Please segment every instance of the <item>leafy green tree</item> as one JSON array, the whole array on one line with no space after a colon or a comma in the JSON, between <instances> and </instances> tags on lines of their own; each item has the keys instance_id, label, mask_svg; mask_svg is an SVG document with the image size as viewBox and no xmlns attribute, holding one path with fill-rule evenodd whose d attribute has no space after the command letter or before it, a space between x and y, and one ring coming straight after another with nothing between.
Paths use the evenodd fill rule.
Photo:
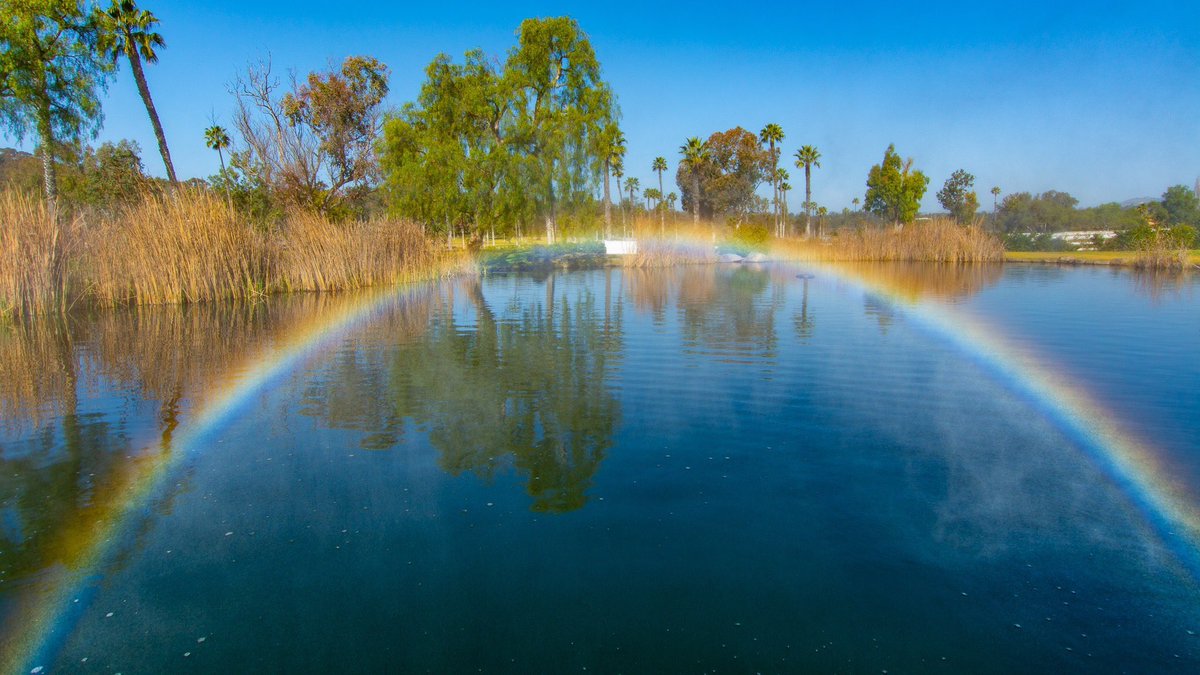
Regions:
<instances>
[{"instance_id":1,"label":"leafy green tree","mask_svg":"<svg viewBox=\"0 0 1200 675\"><path fill-rule=\"evenodd\" d=\"M999 207L997 221L1002 231L1009 233L1038 233L1062 231L1073 229L1077 218L1075 207L1078 201L1068 193L1052 190L1035 196L1027 192L1011 193L1002 200Z\"/></svg>"},{"instance_id":2,"label":"leafy green tree","mask_svg":"<svg viewBox=\"0 0 1200 675\"><path fill-rule=\"evenodd\" d=\"M686 169L691 181L691 191L684 190L683 198L685 205L690 204L693 216L693 224L699 224L700 202L700 175L703 167L709 160L709 150L707 144L698 137L691 137L679 148L684 160L679 164L678 174ZM683 188L682 181L679 187Z\"/></svg>"},{"instance_id":3,"label":"leafy green tree","mask_svg":"<svg viewBox=\"0 0 1200 675\"><path fill-rule=\"evenodd\" d=\"M775 174L778 167L778 153L776 149L776 143L782 142L785 136L781 126L775 123L768 123L760 132L759 137L760 141L768 145L771 161L771 180L773 192L773 216L777 237L780 233L780 207L779 182Z\"/></svg>"},{"instance_id":4,"label":"leafy green tree","mask_svg":"<svg viewBox=\"0 0 1200 675\"><path fill-rule=\"evenodd\" d=\"M928 177L920 171L912 169L913 159L902 160L895 150L894 145L889 145L881 163L872 167L868 174L865 206L866 210L897 225L911 222L916 216L929 181Z\"/></svg>"},{"instance_id":5,"label":"leafy green tree","mask_svg":"<svg viewBox=\"0 0 1200 675\"><path fill-rule=\"evenodd\" d=\"M218 153L219 161L221 169L221 176L224 178L227 171L223 155L223 151L231 146L231 140L226 130L220 126L215 124L205 129L205 142L207 147L214 150ZM225 191L230 212L233 212L232 198L228 182L225 182Z\"/></svg>"},{"instance_id":6,"label":"leafy green tree","mask_svg":"<svg viewBox=\"0 0 1200 675\"><path fill-rule=\"evenodd\" d=\"M978 202L976 194L973 189L974 181L974 176L962 169L958 169L951 174L937 194L937 198L942 206L947 209L960 224L968 224L978 208Z\"/></svg>"},{"instance_id":7,"label":"leafy green tree","mask_svg":"<svg viewBox=\"0 0 1200 675\"><path fill-rule=\"evenodd\" d=\"M62 146L95 135L103 119L97 94L106 84L113 65L100 58L97 49L98 34L93 17L79 0L8 0L0 10L0 122L19 140L32 133L37 138L42 159L44 192L49 202L56 202L58 186L55 158Z\"/></svg>"},{"instance_id":8,"label":"leafy green tree","mask_svg":"<svg viewBox=\"0 0 1200 675\"><path fill-rule=\"evenodd\" d=\"M61 178L61 194L66 201L104 208L112 207L138 199L150 181L145 174L141 158L141 150L137 143L127 140L122 140L116 143L104 142L98 148L84 147L76 166L66 165Z\"/></svg>"},{"instance_id":9,"label":"leafy green tree","mask_svg":"<svg viewBox=\"0 0 1200 675\"><path fill-rule=\"evenodd\" d=\"M546 225L547 240L553 242L556 230L556 213L560 203L569 203L592 186L602 170L606 140L604 130L615 122L615 106L610 88L601 78L599 62L590 42L575 20L569 17L523 20L518 32L518 45L509 52L503 80L504 90L512 93L511 108L514 112L512 126L514 144L523 150L520 163L525 185Z\"/></svg>"},{"instance_id":10,"label":"leafy green tree","mask_svg":"<svg viewBox=\"0 0 1200 675\"><path fill-rule=\"evenodd\" d=\"M592 47L574 19L560 18L525 20L521 25L517 42L500 70L481 50L470 51L463 65L454 64L447 55L439 55L426 70L427 79L416 102L406 105L385 123L382 162L392 210L435 227L475 224L482 220L515 224L535 218L544 219L547 238L552 241L557 230L556 218L561 209L594 204L595 183L610 174L623 152L623 141L616 127L617 110L609 86L601 80L599 65Z\"/></svg>"},{"instance_id":11,"label":"leafy green tree","mask_svg":"<svg viewBox=\"0 0 1200 675\"><path fill-rule=\"evenodd\" d=\"M1162 203L1167 215L1166 222L1171 225L1200 225L1200 199L1195 192L1183 185L1169 187L1164 194Z\"/></svg>"},{"instance_id":12,"label":"leafy green tree","mask_svg":"<svg viewBox=\"0 0 1200 675\"><path fill-rule=\"evenodd\" d=\"M795 154L795 167L805 169L805 210L806 214L805 237L811 237L812 194L811 187L811 171L814 166L820 169L820 162L821 154L814 146L804 145Z\"/></svg>"},{"instance_id":13,"label":"leafy green tree","mask_svg":"<svg viewBox=\"0 0 1200 675\"><path fill-rule=\"evenodd\" d=\"M762 182L770 179L772 162L768 151L760 143L756 135L740 127L712 134L703 144L706 157L694 165L686 160L677 171L677 181L682 190L684 203L690 204L697 200L699 211L710 218L722 214L739 226L754 209L762 208L755 191Z\"/></svg>"},{"instance_id":14,"label":"leafy green tree","mask_svg":"<svg viewBox=\"0 0 1200 675\"><path fill-rule=\"evenodd\" d=\"M667 160L663 157L659 156L654 159L652 165L652 170L658 174L659 187L658 187L660 219L660 226L665 232L665 214L661 207L662 198L664 194L663 179L663 172L668 169Z\"/></svg>"},{"instance_id":15,"label":"leafy green tree","mask_svg":"<svg viewBox=\"0 0 1200 675\"><path fill-rule=\"evenodd\" d=\"M147 84L142 62L153 64L158 60L156 49L166 45L161 35L153 30L158 20L150 11L138 8L133 0L114 0L108 10L101 10L98 6L94 11L96 24L99 28L99 50L115 64L122 58L128 59L137 87L151 121L168 178L172 185L178 183L163 130Z\"/></svg>"}]
</instances>

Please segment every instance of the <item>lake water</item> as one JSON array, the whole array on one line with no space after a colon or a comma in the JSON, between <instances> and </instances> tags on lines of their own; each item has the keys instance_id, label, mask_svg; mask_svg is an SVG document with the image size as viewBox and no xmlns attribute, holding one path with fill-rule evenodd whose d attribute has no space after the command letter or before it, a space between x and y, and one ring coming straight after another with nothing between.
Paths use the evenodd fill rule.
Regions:
<instances>
[{"instance_id":1,"label":"lake water","mask_svg":"<svg viewBox=\"0 0 1200 675\"><path fill-rule=\"evenodd\" d=\"M280 297L254 307L149 308L0 329L0 668L21 672L540 672L993 672L1062 671L1197 672L1200 668L1200 517L1200 279L1096 268L868 265L842 269L713 265L657 270L607 270L458 280L383 294Z\"/></svg>"}]
</instances>

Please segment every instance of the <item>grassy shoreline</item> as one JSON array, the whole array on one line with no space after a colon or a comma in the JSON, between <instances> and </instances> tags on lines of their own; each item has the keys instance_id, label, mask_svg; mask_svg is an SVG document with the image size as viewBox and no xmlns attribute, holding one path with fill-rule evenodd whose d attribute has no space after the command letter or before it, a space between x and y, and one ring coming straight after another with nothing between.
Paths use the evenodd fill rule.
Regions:
<instances>
[{"instance_id":1,"label":"grassy shoreline","mask_svg":"<svg viewBox=\"0 0 1200 675\"><path fill-rule=\"evenodd\" d=\"M1005 251L1005 262L1077 265L1124 266L1138 266L1138 251L1090 251L1068 252L1014 251ZM1187 262L1193 267L1200 266L1200 250L1193 250L1188 252Z\"/></svg>"}]
</instances>

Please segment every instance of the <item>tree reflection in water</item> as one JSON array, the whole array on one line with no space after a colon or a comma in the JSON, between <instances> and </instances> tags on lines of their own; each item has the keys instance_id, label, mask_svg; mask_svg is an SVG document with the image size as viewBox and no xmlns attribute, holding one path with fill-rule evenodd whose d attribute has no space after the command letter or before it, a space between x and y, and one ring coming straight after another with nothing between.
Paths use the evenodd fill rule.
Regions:
<instances>
[{"instance_id":1,"label":"tree reflection in water","mask_svg":"<svg viewBox=\"0 0 1200 675\"><path fill-rule=\"evenodd\" d=\"M470 472L488 481L511 464L526 480L534 511L565 512L581 508L587 501L586 493L608 448L619 417L619 404L607 382L620 347L621 313L608 289L603 308L591 289L572 288L556 296L556 275L545 279L545 300L528 299L505 310L506 319L500 320L484 295L479 279L464 282L464 294L474 318L474 325L464 325L452 309L453 291L431 319L422 341L398 347L391 368L392 395L399 412L422 426L439 452L441 468L454 475Z\"/></svg>"}]
</instances>

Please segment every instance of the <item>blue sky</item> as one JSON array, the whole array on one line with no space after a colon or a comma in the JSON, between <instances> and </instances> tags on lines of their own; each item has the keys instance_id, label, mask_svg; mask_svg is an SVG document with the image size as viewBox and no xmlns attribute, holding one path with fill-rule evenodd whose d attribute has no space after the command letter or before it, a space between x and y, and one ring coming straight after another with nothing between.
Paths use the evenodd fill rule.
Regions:
<instances>
[{"instance_id":1,"label":"blue sky","mask_svg":"<svg viewBox=\"0 0 1200 675\"><path fill-rule=\"evenodd\" d=\"M143 0L141 4L158 15L168 45L147 75L181 177L215 174L217 157L203 146L202 132L212 114L228 127L234 106L225 86L248 62L270 55L277 69L306 73L352 54L374 55L392 68L390 104L398 105L416 96L424 68L438 51L457 57L474 46L500 56L514 43L516 26L526 17L568 14L576 18L591 39L621 107L628 144L627 172L653 186L652 158L663 154L674 168L682 140L739 125L756 132L769 121L782 124L795 204L802 202L803 173L790 167L790 155L802 144L815 144L823 154L822 167L814 172L814 200L836 212L863 194L866 173L891 142L932 178L924 206L936 210L935 191L954 169L965 168L976 176L982 203L991 208L990 187L998 184L1004 192L1065 190L1087 205L1161 194L1169 184L1193 184L1200 175L1200 8L1189 2L990 3L932 2L746 4L443 2L409 7L402 3L285 1ZM148 171L163 174L150 127L126 67L104 96L106 119L100 140L131 138L140 142Z\"/></svg>"}]
</instances>

